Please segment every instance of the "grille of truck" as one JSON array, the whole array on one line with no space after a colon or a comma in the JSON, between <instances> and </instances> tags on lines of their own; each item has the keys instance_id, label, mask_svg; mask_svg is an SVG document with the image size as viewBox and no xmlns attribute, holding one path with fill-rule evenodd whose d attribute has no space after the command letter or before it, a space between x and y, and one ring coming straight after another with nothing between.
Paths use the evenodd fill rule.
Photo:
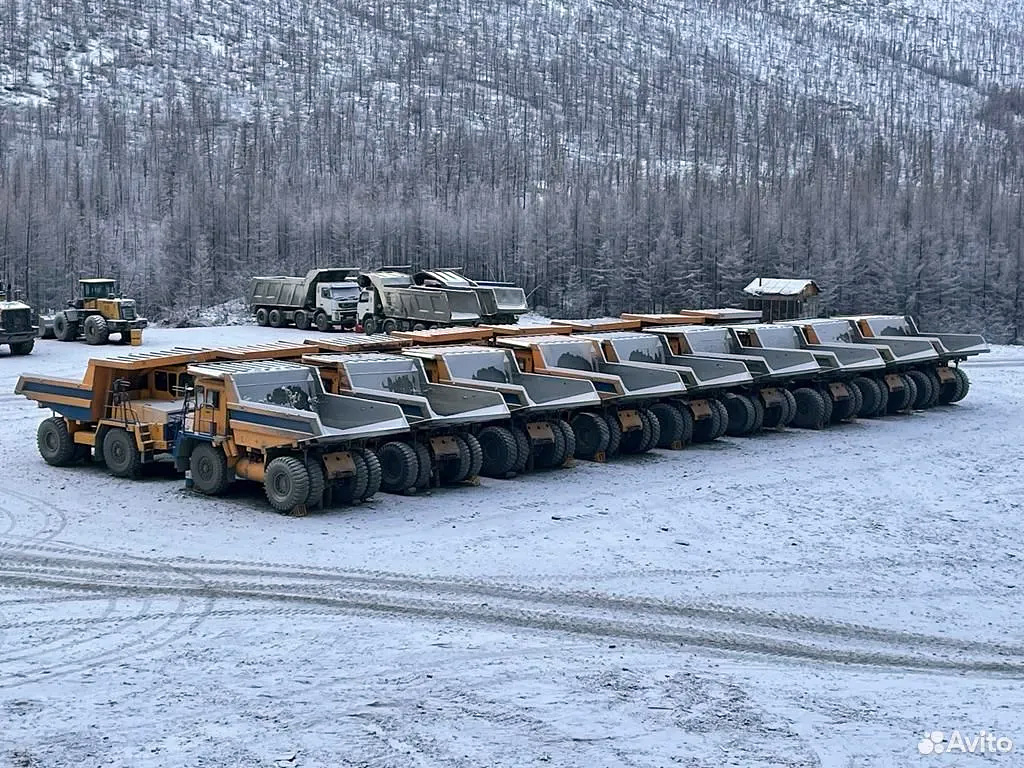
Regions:
<instances>
[{"instance_id":1,"label":"grille of truck","mask_svg":"<svg viewBox=\"0 0 1024 768\"><path fill-rule=\"evenodd\" d=\"M136 319L136 313L134 305L122 305L122 318L125 320L132 320Z\"/></svg>"},{"instance_id":2,"label":"grille of truck","mask_svg":"<svg viewBox=\"0 0 1024 768\"><path fill-rule=\"evenodd\" d=\"M4 310L0 319L0 327L5 328L9 332L30 331L31 325L30 311L27 309L17 309L15 310Z\"/></svg>"}]
</instances>

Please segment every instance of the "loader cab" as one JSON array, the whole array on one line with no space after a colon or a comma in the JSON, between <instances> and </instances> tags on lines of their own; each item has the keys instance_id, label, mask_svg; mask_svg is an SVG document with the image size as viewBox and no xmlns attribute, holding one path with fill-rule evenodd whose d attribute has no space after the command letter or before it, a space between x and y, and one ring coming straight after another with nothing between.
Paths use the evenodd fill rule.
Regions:
<instances>
[{"instance_id":1,"label":"loader cab","mask_svg":"<svg viewBox=\"0 0 1024 768\"><path fill-rule=\"evenodd\" d=\"M82 299L86 302L117 298L117 288L116 281L112 279L85 279L80 280L81 294Z\"/></svg>"}]
</instances>

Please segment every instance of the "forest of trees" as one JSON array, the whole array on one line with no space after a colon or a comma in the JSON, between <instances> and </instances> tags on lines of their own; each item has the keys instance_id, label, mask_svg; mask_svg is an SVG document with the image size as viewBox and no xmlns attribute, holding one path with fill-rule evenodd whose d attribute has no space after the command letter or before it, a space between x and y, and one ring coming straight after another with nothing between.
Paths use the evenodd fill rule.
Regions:
<instances>
[{"instance_id":1,"label":"forest of trees","mask_svg":"<svg viewBox=\"0 0 1024 768\"><path fill-rule=\"evenodd\" d=\"M964 27L952 1L921 25L870 14L852 25L841 2L835 15L783 15L775 2L579 4L574 15L534 0L404 0L236 4L230 0L63 0L44 11L29 0L5 0L0 12L0 273L41 310L62 304L79 276L115 275L151 316L173 316L239 296L251 274L300 274L314 265L462 265L472 277L515 281L543 313L570 316L731 304L753 275L812 277L822 285L833 310L913 312L926 326L985 332L994 342L1024 339L1024 90L1021 21ZM929 56L918 43L938 34L943 55Z\"/></svg>"}]
</instances>

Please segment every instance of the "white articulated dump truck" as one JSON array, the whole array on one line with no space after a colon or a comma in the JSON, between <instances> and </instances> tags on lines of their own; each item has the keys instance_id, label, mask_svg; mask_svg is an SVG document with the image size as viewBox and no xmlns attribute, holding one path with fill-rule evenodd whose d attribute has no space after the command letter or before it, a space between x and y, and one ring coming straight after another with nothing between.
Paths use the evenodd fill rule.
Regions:
<instances>
[{"instance_id":1,"label":"white articulated dump truck","mask_svg":"<svg viewBox=\"0 0 1024 768\"><path fill-rule=\"evenodd\" d=\"M354 278L359 270L347 267L312 269L303 277L277 276L260 276L251 278L246 299L259 325L277 328L293 324L302 331L314 327L322 332L337 328L353 328L356 324L356 316L359 288Z\"/></svg>"}]
</instances>

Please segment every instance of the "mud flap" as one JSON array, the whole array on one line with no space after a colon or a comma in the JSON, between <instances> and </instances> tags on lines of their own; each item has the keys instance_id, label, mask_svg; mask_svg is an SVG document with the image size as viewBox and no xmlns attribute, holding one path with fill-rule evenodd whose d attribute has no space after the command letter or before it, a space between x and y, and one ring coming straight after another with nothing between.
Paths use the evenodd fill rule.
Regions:
<instances>
[{"instance_id":1,"label":"mud flap","mask_svg":"<svg viewBox=\"0 0 1024 768\"><path fill-rule=\"evenodd\" d=\"M955 374L951 368L947 366L940 366L935 369L939 379L942 384L954 382L956 378Z\"/></svg>"},{"instance_id":2,"label":"mud flap","mask_svg":"<svg viewBox=\"0 0 1024 768\"><path fill-rule=\"evenodd\" d=\"M434 436L429 439L432 451L435 457L459 456L459 447L457 442L453 436Z\"/></svg>"},{"instance_id":3,"label":"mud flap","mask_svg":"<svg viewBox=\"0 0 1024 768\"><path fill-rule=\"evenodd\" d=\"M643 428L643 423L638 410L634 409L621 409L617 411L617 417L623 433L639 430Z\"/></svg>"},{"instance_id":4,"label":"mud flap","mask_svg":"<svg viewBox=\"0 0 1024 768\"><path fill-rule=\"evenodd\" d=\"M688 404L695 421L711 418L711 407L706 399L690 400Z\"/></svg>"},{"instance_id":5,"label":"mud flap","mask_svg":"<svg viewBox=\"0 0 1024 768\"><path fill-rule=\"evenodd\" d=\"M785 399L778 388L762 388L759 392L761 398L766 408L782 405Z\"/></svg>"},{"instance_id":6,"label":"mud flap","mask_svg":"<svg viewBox=\"0 0 1024 768\"><path fill-rule=\"evenodd\" d=\"M545 444L554 442L553 428L550 423L543 421L530 422L526 425L528 434L531 442L539 444Z\"/></svg>"},{"instance_id":7,"label":"mud flap","mask_svg":"<svg viewBox=\"0 0 1024 768\"><path fill-rule=\"evenodd\" d=\"M851 394L847 385L841 382L831 382L828 386L833 401L837 401L850 398Z\"/></svg>"},{"instance_id":8,"label":"mud flap","mask_svg":"<svg viewBox=\"0 0 1024 768\"><path fill-rule=\"evenodd\" d=\"M886 374L884 379L890 392L900 391L900 390L904 389L904 383L900 374Z\"/></svg>"},{"instance_id":9,"label":"mud flap","mask_svg":"<svg viewBox=\"0 0 1024 768\"><path fill-rule=\"evenodd\" d=\"M354 461L350 452L346 451L340 451L326 454L322 457L324 463L327 481L329 481L351 476L356 473L356 469Z\"/></svg>"}]
</instances>

